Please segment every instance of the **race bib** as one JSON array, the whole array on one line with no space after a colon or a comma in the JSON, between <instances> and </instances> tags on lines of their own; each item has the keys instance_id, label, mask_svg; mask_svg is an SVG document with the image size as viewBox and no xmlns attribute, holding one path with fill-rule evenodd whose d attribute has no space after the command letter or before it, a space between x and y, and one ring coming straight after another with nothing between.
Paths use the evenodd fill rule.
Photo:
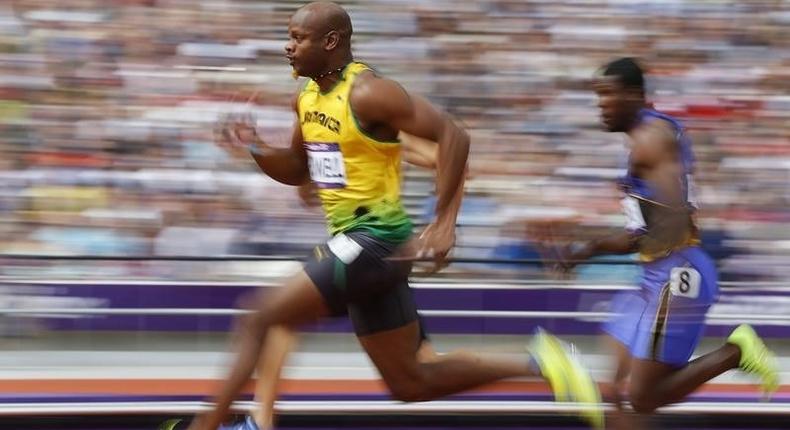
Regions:
<instances>
[{"instance_id":1,"label":"race bib","mask_svg":"<svg viewBox=\"0 0 790 430\"><path fill-rule=\"evenodd\" d=\"M686 200L693 208L698 209L699 207L699 202L697 196L697 190L692 175L688 174L686 176L686 194L687 192Z\"/></svg>"},{"instance_id":2,"label":"race bib","mask_svg":"<svg viewBox=\"0 0 790 430\"><path fill-rule=\"evenodd\" d=\"M673 295L685 297L692 299L696 299L699 295L700 291L700 283L701 277L698 271L691 267L676 267L671 270L670 277L670 290Z\"/></svg>"},{"instance_id":3,"label":"race bib","mask_svg":"<svg viewBox=\"0 0 790 430\"><path fill-rule=\"evenodd\" d=\"M627 196L621 200L621 205L626 218L626 229L630 231L638 231L646 228L647 226L642 213L640 205L637 199L633 197Z\"/></svg>"},{"instance_id":4,"label":"race bib","mask_svg":"<svg viewBox=\"0 0 790 430\"><path fill-rule=\"evenodd\" d=\"M347 183L345 167L343 157L338 143L305 142L305 147L308 157L308 165L311 178L318 188L324 189L341 188L345 188Z\"/></svg>"},{"instance_id":5,"label":"race bib","mask_svg":"<svg viewBox=\"0 0 790 430\"><path fill-rule=\"evenodd\" d=\"M344 234L340 233L327 242L329 249L334 253L337 258L345 264L348 265L357 259L363 250L362 246L357 243Z\"/></svg>"}]
</instances>

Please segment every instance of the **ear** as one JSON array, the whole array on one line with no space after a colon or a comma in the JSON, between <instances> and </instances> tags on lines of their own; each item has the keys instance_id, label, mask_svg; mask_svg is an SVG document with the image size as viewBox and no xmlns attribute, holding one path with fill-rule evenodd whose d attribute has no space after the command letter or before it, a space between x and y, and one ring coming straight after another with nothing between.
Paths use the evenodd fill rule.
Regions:
<instances>
[{"instance_id":1,"label":"ear","mask_svg":"<svg viewBox=\"0 0 790 430\"><path fill-rule=\"evenodd\" d=\"M643 102L645 98L645 95L643 90L638 88L630 88L626 90L627 92L627 98L632 101L639 103Z\"/></svg>"},{"instance_id":2,"label":"ear","mask_svg":"<svg viewBox=\"0 0 790 430\"><path fill-rule=\"evenodd\" d=\"M326 34L325 50L329 51L332 50L338 46L340 42L340 35L338 31L332 30Z\"/></svg>"}]
</instances>

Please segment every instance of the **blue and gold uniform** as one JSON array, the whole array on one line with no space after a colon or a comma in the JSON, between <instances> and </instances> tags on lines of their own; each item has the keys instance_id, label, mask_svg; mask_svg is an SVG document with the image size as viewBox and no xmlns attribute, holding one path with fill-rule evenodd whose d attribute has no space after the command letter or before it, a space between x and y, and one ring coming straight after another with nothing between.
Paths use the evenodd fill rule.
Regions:
<instances>
[{"instance_id":1,"label":"blue and gold uniform","mask_svg":"<svg viewBox=\"0 0 790 430\"><path fill-rule=\"evenodd\" d=\"M708 254L699 247L699 234L695 219L696 203L694 198L692 177L694 160L690 141L681 123L670 116L648 109L642 109L639 114L639 125L658 120L666 121L675 130L678 156L683 168L679 182L685 197L682 207L672 207L661 202L650 183L628 172L618 183L625 194L622 204L627 217L626 229L636 236L641 262L640 290L620 293L613 301L612 311L616 316L604 326L604 330L626 346L635 358L659 361L670 365L681 366L685 365L695 349L704 329L705 316L710 307L718 298L717 272L713 261Z\"/></svg>"}]
</instances>

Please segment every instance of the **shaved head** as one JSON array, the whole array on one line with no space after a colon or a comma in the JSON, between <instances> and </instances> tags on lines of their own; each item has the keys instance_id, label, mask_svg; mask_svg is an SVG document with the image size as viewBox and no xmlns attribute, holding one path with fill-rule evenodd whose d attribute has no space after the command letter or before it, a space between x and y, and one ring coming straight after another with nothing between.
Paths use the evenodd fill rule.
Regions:
<instances>
[{"instance_id":1,"label":"shaved head","mask_svg":"<svg viewBox=\"0 0 790 430\"><path fill-rule=\"evenodd\" d=\"M311 77L320 76L332 70L340 68L353 61L350 41L352 33L352 27L351 20L347 12L340 6L331 2L315 2L306 5L297 10L292 16L289 23L289 41L285 48L287 57L296 75Z\"/></svg>"},{"instance_id":2,"label":"shaved head","mask_svg":"<svg viewBox=\"0 0 790 430\"><path fill-rule=\"evenodd\" d=\"M313 2L302 7L292 16L291 20L300 22L303 27L319 34L325 34L333 31L337 32L341 40L341 44L348 44L353 31L350 17L346 11L336 3L330 2Z\"/></svg>"}]
</instances>

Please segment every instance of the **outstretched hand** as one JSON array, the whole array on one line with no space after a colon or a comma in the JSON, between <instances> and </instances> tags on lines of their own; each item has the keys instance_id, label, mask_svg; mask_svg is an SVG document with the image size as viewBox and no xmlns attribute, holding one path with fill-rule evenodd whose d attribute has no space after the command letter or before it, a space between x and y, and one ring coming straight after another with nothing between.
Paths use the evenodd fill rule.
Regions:
<instances>
[{"instance_id":1,"label":"outstretched hand","mask_svg":"<svg viewBox=\"0 0 790 430\"><path fill-rule=\"evenodd\" d=\"M573 219L550 219L532 221L526 224L526 234L533 241L550 276L555 279L569 279L576 265L582 260L587 259L578 251L582 251L578 245L571 242L573 238L573 230L576 223Z\"/></svg>"},{"instance_id":2,"label":"outstretched hand","mask_svg":"<svg viewBox=\"0 0 790 430\"><path fill-rule=\"evenodd\" d=\"M259 135L256 124L256 120L251 111L247 110L243 112L233 112L220 115L214 129L214 135L216 143L232 155L236 157L248 157L250 151L268 146ZM256 92L247 100L246 104L247 108L251 108L253 100L255 100L260 93Z\"/></svg>"},{"instance_id":3,"label":"outstretched hand","mask_svg":"<svg viewBox=\"0 0 790 430\"><path fill-rule=\"evenodd\" d=\"M572 246L567 244L560 245L553 243L542 242L537 244L537 249L548 271L551 278L565 280L571 278L574 269L578 262L573 253Z\"/></svg>"},{"instance_id":4,"label":"outstretched hand","mask_svg":"<svg viewBox=\"0 0 790 430\"><path fill-rule=\"evenodd\" d=\"M249 113L243 113L241 114L228 114L221 117L215 126L214 131L214 135L217 145L224 149L232 155L236 157L249 157L249 150L254 150L254 148L266 146L266 144L259 136L253 116Z\"/></svg>"}]
</instances>

